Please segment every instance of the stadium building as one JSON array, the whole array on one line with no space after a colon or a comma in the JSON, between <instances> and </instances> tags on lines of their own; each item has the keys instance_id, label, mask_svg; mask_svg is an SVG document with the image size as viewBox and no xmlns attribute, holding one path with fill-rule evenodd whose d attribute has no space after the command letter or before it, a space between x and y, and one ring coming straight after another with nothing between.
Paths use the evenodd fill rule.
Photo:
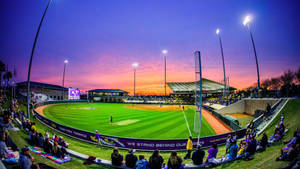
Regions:
<instances>
[{"instance_id":1,"label":"stadium building","mask_svg":"<svg viewBox=\"0 0 300 169\"><path fill-rule=\"evenodd\" d=\"M89 100L97 101L110 102L120 102L121 100L124 96L128 96L128 92L118 89L93 89L88 91L88 96Z\"/></svg>"},{"instance_id":2,"label":"stadium building","mask_svg":"<svg viewBox=\"0 0 300 169\"><path fill-rule=\"evenodd\" d=\"M31 81L30 83L30 87L32 99L34 102L38 102L52 100L62 100L63 98L63 94L64 92L64 97L67 98L68 92L68 88L62 87L62 86L44 83L39 82L35 82ZM23 81L25 82L21 82L17 83L17 89L19 94L23 96L27 97L27 81Z\"/></svg>"},{"instance_id":3,"label":"stadium building","mask_svg":"<svg viewBox=\"0 0 300 169\"><path fill-rule=\"evenodd\" d=\"M170 89L171 89L173 93L170 93L171 102L175 103L178 102L182 102L193 103L194 101L195 86L195 82L168 82L167 84ZM204 99L208 97L218 97L223 95L224 89L224 84L219 83L205 78L202 79L203 97ZM229 87L228 86L227 91L229 91L229 93L233 93L236 89L237 88Z\"/></svg>"}]
</instances>

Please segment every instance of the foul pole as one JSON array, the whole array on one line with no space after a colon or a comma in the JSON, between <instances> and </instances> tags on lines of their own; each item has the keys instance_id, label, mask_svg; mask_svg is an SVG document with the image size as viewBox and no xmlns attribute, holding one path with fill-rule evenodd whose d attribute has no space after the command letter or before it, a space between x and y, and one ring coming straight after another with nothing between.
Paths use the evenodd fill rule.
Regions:
<instances>
[{"instance_id":1,"label":"foul pole","mask_svg":"<svg viewBox=\"0 0 300 169\"><path fill-rule=\"evenodd\" d=\"M201 127L202 109L202 74L201 59L201 55L200 51L196 51L194 54L195 60L195 113L194 126L194 130L196 133L198 128L198 138L197 145L200 145L200 139ZM197 123L197 117L199 114L199 123Z\"/></svg>"}]
</instances>

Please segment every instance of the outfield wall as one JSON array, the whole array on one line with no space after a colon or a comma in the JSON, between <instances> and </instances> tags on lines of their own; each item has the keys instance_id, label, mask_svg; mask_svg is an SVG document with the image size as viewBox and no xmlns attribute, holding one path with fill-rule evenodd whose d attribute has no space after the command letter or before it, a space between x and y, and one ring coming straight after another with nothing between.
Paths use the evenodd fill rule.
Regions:
<instances>
[{"instance_id":1,"label":"outfield wall","mask_svg":"<svg viewBox=\"0 0 300 169\"><path fill-rule=\"evenodd\" d=\"M127 149L136 149L140 150L151 151L157 149L164 151L181 150L186 150L186 145L187 139L140 139L120 137L105 135L101 135L101 139L102 143L106 146L113 147L117 147ZM47 126L59 132L74 138L91 143L96 144L97 142L95 137L95 133L74 128L63 125L49 119L39 114L35 109L39 106L50 104L65 103L74 103L75 101L53 101L49 102L39 103L34 105L34 109L35 117L41 122ZM238 129L240 130L219 135L217 135L200 138L200 144L204 147L210 147L213 143L220 144L224 144L228 135L232 135L236 134L238 138L244 137L246 129ZM194 138L193 142L195 148L197 143L197 138ZM78 101L81 102L83 101Z\"/></svg>"}]
</instances>

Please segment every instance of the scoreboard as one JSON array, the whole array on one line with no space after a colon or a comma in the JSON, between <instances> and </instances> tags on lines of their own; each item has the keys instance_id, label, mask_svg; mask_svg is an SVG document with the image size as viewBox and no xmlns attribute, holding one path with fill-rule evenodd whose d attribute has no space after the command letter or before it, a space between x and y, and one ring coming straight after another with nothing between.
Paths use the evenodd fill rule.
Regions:
<instances>
[{"instance_id":1,"label":"scoreboard","mask_svg":"<svg viewBox=\"0 0 300 169\"><path fill-rule=\"evenodd\" d=\"M71 100L80 100L80 90L77 88L69 88L68 93L68 99Z\"/></svg>"}]
</instances>

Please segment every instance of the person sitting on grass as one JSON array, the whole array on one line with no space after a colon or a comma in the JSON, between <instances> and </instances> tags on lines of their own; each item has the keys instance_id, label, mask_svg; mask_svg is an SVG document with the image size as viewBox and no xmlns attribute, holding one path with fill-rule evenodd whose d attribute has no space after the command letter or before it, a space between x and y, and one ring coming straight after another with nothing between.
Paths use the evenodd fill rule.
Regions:
<instances>
[{"instance_id":1,"label":"person sitting on grass","mask_svg":"<svg viewBox=\"0 0 300 169\"><path fill-rule=\"evenodd\" d=\"M130 149L129 148L128 153L125 158L125 163L128 168L135 168L135 165L137 161L137 157L138 156L134 155L135 150Z\"/></svg>"},{"instance_id":2,"label":"person sitting on grass","mask_svg":"<svg viewBox=\"0 0 300 169\"><path fill-rule=\"evenodd\" d=\"M257 142L255 138L251 136L247 144L249 144L247 146L246 153L246 157L249 157L247 156L252 155L256 152Z\"/></svg>"},{"instance_id":3,"label":"person sitting on grass","mask_svg":"<svg viewBox=\"0 0 300 169\"><path fill-rule=\"evenodd\" d=\"M257 151L261 152L265 150L268 144L268 138L266 134L267 133L264 133L261 140L260 139L259 144L257 150Z\"/></svg>"},{"instance_id":4,"label":"person sitting on grass","mask_svg":"<svg viewBox=\"0 0 300 169\"><path fill-rule=\"evenodd\" d=\"M215 142L210 149L209 147L208 151L207 149L208 155L206 160L206 164L207 163L211 166L216 166L218 164L218 160L216 158L218 151L217 145Z\"/></svg>"},{"instance_id":5,"label":"person sitting on grass","mask_svg":"<svg viewBox=\"0 0 300 169\"><path fill-rule=\"evenodd\" d=\"M58 146L58 142L55 141L53 146L52 149L52 155L53 155L59 158L62 158L62 154L60 148Z\"/></svg>"},{"instance_id":6,"label":"person sitting on grass","mask_svg":"<svg viewBox=\"0 0 300 169\"><path fill-rule=\"evenodd\" d=\"M176 151L172 151L170 157L168 161L168 169L179 169L181 168L182 160L179 156L178 157Z\"/></svg>"},{"instance_id":7,"label":"person sitting on grass","mask_svg":"<svg viewBox=\"0 0 300 169\"><path fill-rule=\"evenodd\" d=\"M199 165L203 163L203 159L205 155L205 153L199 144L197 147L197 149L192 155L192 160L194 165Z\"/></svg>"},{"instance_id":8,"label":"person sitting on grass","mask_svg":"<svg viewBox=\"0 0 300 169\"><path fill-rule=\"evenodd\" d=\"M298 138L299 140L297 131L295 131L292 138L287 142L285 142L283 143L288 145L281 150L287 150L295 144L296 144L297 140Z\"/></svg>"},{"instance_id":9,"label":"person sitting on grass","mask_svg":"<svg viewBox=\"0 0 300 169\"><path fill-rule=\"evenodd\" d=\"M44 143L44 138L41 132L40 134L39 132L38 137L38 145L39 147L43 147Z\"/></svg>"},{"instance_id":10,"label":"person sitting on grass","mask_svg":"<svg viewBox=\"0 0 300 169\"><path fill-rule=\"evenodd\" d=\"M123 156L120 154L119 153L118 148L115 147L112 154L111 155L112 165L117 166L115 167L120 167L123 163Z\"/></svg>"},{"instance_id":11,"label":"person sitting on grass","mask_svg":"<svg viewBox=\"0 0 300 169\"><path fill-rule=\"evenodd\" d=\"M152 155L151 157L150 155L149 161L149 165L151 169L161 169L162 167L162 163L163 165L164 160L160 154L159 150L155 150Z\"/></svg>"},{"instance_id":12,"label":"person sitting on grass","mask_svg":"<svg viewBox=\"0 0 300 169\"><path fill-rule=\"evenodd\" d=\"M286 151L285 151L281 149L281 155L275 159L277 160L276 161L282 160L285 161L291 161L295 159L297 157L300 152L300 144L298 143L299 144L295 144Z\"/></svg>"},{"instance_id":13,"label":"person sitting on grass","mask_svg":"<svg viewBox=\"0 0 300 169\"><path fill-rule=\"evenodd\" d=\"M4 134L5 136L5 144L8 146L6 147L10 147L13 151L19 151L19 150L17 146L12 140L9 135L9 132L7 131L6 130Z\"/></svg>"},{"instance_id":14,"label":"person sitting on grass","mask_svg":"<svg viewBox=\"0 0 300 169\"><path fill-rule=\"evenodd\" d=\"M225 159L222 159L222 162L230 161L236 158L237 157L237 153L238 147L236 143L236 141L234 141L229 149L229 154L226 155Z\"/></svg>"},{"instance_id":15,"label":"person sitting on grass","mask_svg":"<svg viewBox=\"0 0 300 169\"><path fill-rule=\"evenodd\" d=\"M45 152L47 153L51 153L52 151L52 145L50 141L50 138L47 138L44 143L44 147L43 147Z\"/></svg>"},{"instance_id":16,"label":"person sitting on grass","mask_svg":"<svg viewBox=\"0 0 300 169\"><path fill-rule=\"evenodd\" d=\"M139 155L139 159L136 163L136 169L147 169L149 164L147 160L145 159L144 155Z\"/></svg>"},{"instance_id":17,"label":"person sitting on grass","mask_svg":"<svg viewBox=\"0 0 300 169\"><path fill-rule=\"evenodd\" d=\"M34 163L34 159L31 155L28 148L27 147L23 147L21 150L20 157L19 156L19 161L20 169L31 169L32 165L33 161Z\"/></svg>"}]
</instances>

